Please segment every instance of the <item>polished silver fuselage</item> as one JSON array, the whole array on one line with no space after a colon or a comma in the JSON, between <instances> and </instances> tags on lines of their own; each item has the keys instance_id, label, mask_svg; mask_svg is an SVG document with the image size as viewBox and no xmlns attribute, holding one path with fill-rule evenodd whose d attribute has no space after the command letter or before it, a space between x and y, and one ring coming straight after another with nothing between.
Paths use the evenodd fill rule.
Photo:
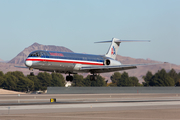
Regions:
<instances>
[{"instance_id":1,"label":"polished silver fuselage","mask_svg":"<svg viewBox=\"0 0 180 120\"><path fill-rule=\"evenodd\" d=\"M111 42L110 48L109 48L108 52L104 55L95 55L89 54L71 53L66 52L48 51L41 51L43 50L34 51L30 53L25 62L25 64L30 70L37 69L41 70L42 71L46 71L64 73L69 73L69 75L73 73L85 72L86 73L90 72L94 76L95 73L99 73L112 72L116 71L132 69L137 68L137 66L147 65L149 64L130 64L122 65L119 61L115 60L118 50L119 47L121 42L145 42L141 40L121 40L116 38L112 38L112 40L108 41L102 41L97 43ZM149 43L149 40L144 41Z\"/></svg>"},{"instance_id":2,"label":"polished silver fuselage","mask_svg":"<svg viewBox=\"0 0 180 120\"><path fill-rule=\"evenodd\" d=\"M30 54L27 58L25 62L25 65L31 69L38 69L41 71L57 72L62 73L71 73L88 72L92 72L88 70L81 70L82 67L99 66L104 66L105 64L105 60L108 59L112 59L101 55L82 54L76 53L57 52L53 51L43 51L39 50L31 53ZM118 63L119 65L119 62Z\"/></svg>"}]
</instances>

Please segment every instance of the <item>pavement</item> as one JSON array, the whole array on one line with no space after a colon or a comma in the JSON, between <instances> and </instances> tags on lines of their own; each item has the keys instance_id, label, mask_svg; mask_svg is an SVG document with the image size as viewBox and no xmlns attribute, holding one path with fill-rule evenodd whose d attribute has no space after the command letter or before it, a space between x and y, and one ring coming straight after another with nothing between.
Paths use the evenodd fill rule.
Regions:
<instances>
[{"instance_id":1,"label":"pavement","mask_svg":"<svg viewBox=\"0 0 180 120\"><path fill-rule=\"evenodd\" d=\"M93 120L107 120L105 119L114 120L172 120L180 120L180 94L142 94L135 93L137 94L37 94L27 95L29 94L21 95L0 95L0 120L33 120L31 119L38 120L51 120L49 119L58 120ZM56 98L57 103L50 103L50 98Z\"/></svg>"}]
</instances>

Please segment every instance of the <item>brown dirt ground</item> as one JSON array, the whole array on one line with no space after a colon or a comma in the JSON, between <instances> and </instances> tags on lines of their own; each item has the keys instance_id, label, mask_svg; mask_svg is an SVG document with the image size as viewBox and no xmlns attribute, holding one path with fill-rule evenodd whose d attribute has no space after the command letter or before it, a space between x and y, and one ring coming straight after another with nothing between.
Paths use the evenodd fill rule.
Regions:
<instances>
[{"instance_id":1,"label":"brown dirt ground","mask_svg":"<svg viewBox=\"0 0 180 120\"><path fill-rule=\"evenodd\" d=\"M13 91L10 90L0 89L0 94L25 94L27 93Z\"/></svg>"}]
</instances>

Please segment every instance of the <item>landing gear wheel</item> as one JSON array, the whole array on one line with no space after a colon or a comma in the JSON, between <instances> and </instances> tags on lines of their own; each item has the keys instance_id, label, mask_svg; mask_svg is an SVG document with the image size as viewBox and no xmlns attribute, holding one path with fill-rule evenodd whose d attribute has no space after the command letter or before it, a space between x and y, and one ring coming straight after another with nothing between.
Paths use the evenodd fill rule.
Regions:
<instances>
[{"instance_id":1,"label":"landing gear wheel","mask_svg":"<svg viewBox=\"0 0 180 120\"><path fill-rule=\"evenodd\" d=\"M73 80L73 76L69 76L70 78L70 82L74 81Z\"/></svg>"},{"instance_id":2,"label":"landing gear wheel","mask_svg":"<svg viewBox=\"0 0 180 120\"><path fill-rule=\"evenodd\" d=\"M34 72L30 72L30 76L34 76Z\"/></svg>"},{"instance_id":3,"label":"landing gear wheel","mask_svg":"<svg viewBox=\"0 0 180 120\"><path fill-rule=\"evenodd\" d=\"M90 75L90 80L92 81L96 81L97 79L97 75Z\"/></svg>"},{"instance_id":4,"label":"landing gear wheel","mask_svg":"<svg viewBox=\"0 0 180 120\"><path fill-rule=\"evenodd\" d=\"M94 79L93 75L90 75L90 81L93 81Z\"/></svg>"},{"instance_id":5,"label":"landing gear wheel","mask_svg":"<svg viewBox=\"0 0 180 120\"><path fill-rule=\"evenodd\" d=\"M73 80L73 76L66 76L66 81L68 81L72 82Z\"/></svg>"},{"instance_id":6,"label":"landing gear wheel","mask_svg":"<svg viewBox=\"0 0 180 120\"><path fill-rule=\"evenodd\" d=\"M66 81L69 81L69 76L66 76Z\"/></svg>"}]
</instances>

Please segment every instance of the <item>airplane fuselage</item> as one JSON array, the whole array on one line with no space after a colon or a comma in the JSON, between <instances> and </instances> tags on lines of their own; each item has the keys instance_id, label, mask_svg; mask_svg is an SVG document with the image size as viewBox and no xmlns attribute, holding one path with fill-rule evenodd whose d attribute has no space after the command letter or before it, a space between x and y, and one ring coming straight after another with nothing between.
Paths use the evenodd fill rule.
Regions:
<instances>
[{"instance_id":1,"label":"airplane fuselage","mask_svg":"<svg viewBox=\"0 0 180 120\"><path fill-rule=\"evenodd\" d=\"M82 71L79 69L83 66L101 66L105 65L105 61L108 59L112 59L110 58L108 58L102 55L83 54L79 53L59 52L57 51L46 51L39 50L35 51L32 51L34 52L30 53L25 62L25 65L30 68L37 69L38 69L41 71L57 72L62 73L73 73L84 72L88 72L86 71Z\"/></svg>"},{"instance_id":2,"label":"airplane fuselage","mask_svg":"<svg viewBox=\"0 0 180 120\"><path fill-rule=\"evenodd\" d=\"M68 52L48 51L38 50L30 53L25 62L25 64L30 70L37 69L41 71L45 71L61 73L69 74L69 75L65 77L67 81L72 81L74 77L70 75L71 74L82 73L82 72L86 73L90 73L93 75L90 75L90 80L95 80L96 78L96 74L99 73L111 72L123 70L134 69L141 65L146 65L144 64L135 64L123 65L118 61L116 59L117 52L121 42L144 42L140 40L122 40L115 38L111 39L113 40L99 42L97 43L111 42L110 48L109 48L108 52L104 55L96 55L88 54L76 53ZM146 40L146 42L150 42L148 41Z\"/></svg>"}]
</instances>

